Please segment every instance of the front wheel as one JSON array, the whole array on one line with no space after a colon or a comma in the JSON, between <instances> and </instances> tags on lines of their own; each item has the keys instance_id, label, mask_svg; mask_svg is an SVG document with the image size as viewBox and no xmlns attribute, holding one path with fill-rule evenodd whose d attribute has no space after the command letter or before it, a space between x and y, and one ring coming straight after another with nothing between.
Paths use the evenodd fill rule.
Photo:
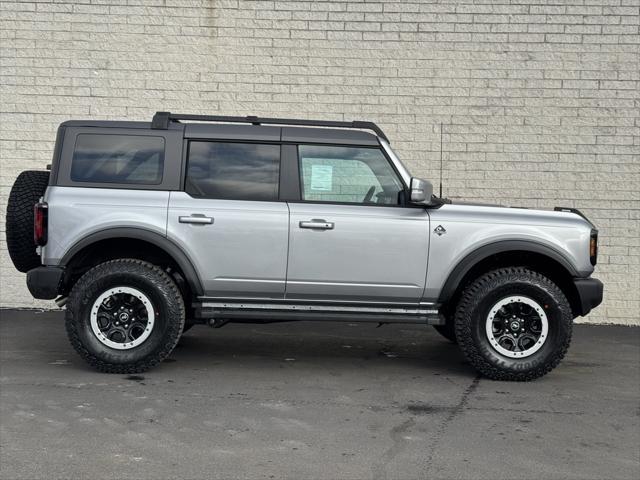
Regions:
<instances>
[{"instance_id":1,"label":"front wheel","mask_svg":"<svg viewBox=\"0 0 640 480\"><path fill-rule=\"evenodd\" d=\"M569 303L560 288L548 278L538 273L522 267L511 267L490 272L480 277L465 289L457 308L455 320L456 338L465 356L478 371L487 377L496 380L527 381L543 376L557 366L566 353L571 339L573 317Z\"/></svg>"},{"instance_id":2,"label":"front wheel","mask_svg":"<svg viewBox=\"0 0 640 480\"><path fill-rule=\"evenodd\" d=\"M159 363L169 355L178 341L183 330L185 319L185 306L178 287L169 275L158 267L146 262L134 259L119 259L103 263L91 269L78 280L70 293L66 314L66 330L72 346L90 365L101 371L109 373L137 373L145 371Z\"/></svg>"}]
</instances>

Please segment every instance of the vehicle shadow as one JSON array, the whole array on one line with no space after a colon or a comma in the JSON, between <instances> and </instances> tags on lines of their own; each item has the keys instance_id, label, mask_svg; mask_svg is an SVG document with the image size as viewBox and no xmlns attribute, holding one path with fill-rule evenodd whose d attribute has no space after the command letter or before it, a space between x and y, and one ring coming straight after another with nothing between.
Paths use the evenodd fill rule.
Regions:
<instances>
[{"instance_id":1,"label":"vehicle shadow","mask_svg":"<svg viewBox=\"0 0 640 480\"><path fill-rule=\"evenodd\" d=\"M323 324L319 322L297 322L293 324L249 325L232 324L219 329L211 329L204 326L196 326L184 335L168 361L191 363L213 362L250 364L256 362L264 366L265 362L303 362L320 366L331 364L360 364L364 362L375 364L415 367L445 374L456 373L471 377L476 374L466 361L458 347L442 337L430 327L418 326L388 326L380 329L370 325Z\"/></svg>"}]
</instances>

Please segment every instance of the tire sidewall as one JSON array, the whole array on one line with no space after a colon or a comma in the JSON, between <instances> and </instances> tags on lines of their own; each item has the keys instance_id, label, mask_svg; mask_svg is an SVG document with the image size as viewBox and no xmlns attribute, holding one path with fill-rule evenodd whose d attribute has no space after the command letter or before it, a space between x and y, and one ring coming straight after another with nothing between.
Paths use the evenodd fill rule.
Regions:
<instances>
[{"instance_id":1,"label":"tire sidewall","mask_svg":"<svg viewBox=\"0 0 640 480\"><path fill-rule=\"evenodd\" d=\"M69 307L74 309L73 316L78 339L89 355L96 357L99 361L110 364L135 364L160 355L166 347L167 338L175 335L176 330L182 331L182 324L175 316L175 305L170 304L173 298L170 291L149 272L141 271L140 265L125 270L109 272L91 279L80 279L77 285L79 291ZM103 293L111 288L124 286L137 289L147 296L152 305L155 317L153 328L148 338L142 343L130 349L124 350L114 349L100 342L94 333L91 326L91 308L98 297ZM176 321L180 324L175 325Z\"/></svg>"},{"instance_id":2,"label":"tire sidewall","mask_svg":"<svg viewBox=\"0 0 640 480\"><path fill-rule=\"evenodd\" d=\"M5 222L5 233L8 252L14 266L17 270L24 273L41 265L40 257L36 251L37 246L34 241L33 229L34 221L34 206L45 193L49 180L49 172L28 170L20 173L13 184L8 198Z\"/></svg>"},{"instance_id":3,"label":"tire sidewall","mask_svg":"<svg viewBox=\"0 0 640 480\"><path fill-rule=\"evenodd\" d=\"M545 278L541 279L533 275L527 278L521 274L498 274L474 293L471 301L464 312L458 312L458 322L462 324L458 331L458 342L464 344L463 350L472 361L481 359L489 368L512 374L525 376L533 372L547 371L554 366L564 354L570 340L572 319L567 300L559 289L552 282ZM549 329L546 340L539 350L524 358L510 358L496 351L490 343L486 333L486 321L492 307L501 300L511 296L523 296L532 299L542 307L547 317ZM460 333L468 338L460 338ZM482 370L483 365L475 365Z\"/></svg>"}]
</instances>

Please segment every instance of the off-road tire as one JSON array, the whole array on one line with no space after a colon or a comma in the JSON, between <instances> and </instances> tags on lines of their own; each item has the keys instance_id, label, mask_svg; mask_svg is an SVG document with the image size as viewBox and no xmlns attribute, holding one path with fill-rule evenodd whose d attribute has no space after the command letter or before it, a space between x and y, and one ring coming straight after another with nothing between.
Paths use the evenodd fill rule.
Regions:
<instances>
[{"instance_id":1,"label":"off-road tire","mask_svg":"<svg viewBox=\"0 0 640 480\"><path fill-rule=\"evenodd\" d=\"M553 281L541 274L523 267L509 267L487 273L478 278L465 289L457 307L455 319L456 338L467 360L483 375L494 380L519 381L528 381L545 375L557 366L565 355L571 341L573 317L569 302L563 292ZM525 358L510 358L499 353L492 347L485 331L485 323L489 311L496 302L511 295L520 295L527 296L543 307L548 320L549 328L547 339L539 350Z\"/></svg>"},{"instance_id":2,"label":"off-road tire","mask_svg":"<svg viewBox=\"0 0 640 480\"><path fill-rule=\"evenodd\" d=\"M24 171L16 178L9 195L6 214L6 240L10 257L16 269L21 272L26 272L41 265L41 261L36 251L36 245L34 241L34 206L44 194L49 181L49 171Z\"/></svg>"},{"instance_id":3,"label":"off-road tire","mask_svg":"<svg viewBox=\"0 0 640 480\"><path fill-rule=\"evenodd\" d=\"M435 330L446 339L455 344L457 343L455 332L455 325L452 319L447 319L446 325L434 325Z\"/></svg>"},{"instance_id":4,"label":"off-road tire","mask_svg":"<svg viewBox=\"0 0 640 480\"><path fill-rule=\"evenodd\" d=\"M154 367L168 356L176 345L183 331L185 319L185 308L183 299L175 282L167 273L155 265L136 259L118 259L103 263L87 271L77 282L70 293L66 311L66 329L68 337L73 347L88 364L105 373L139 373ZM140 290L149 298L154 308L155 322L152 332L144 342L130 350L119 350L111 348L101 343L91 329L90 320L90 311L94 302L104 291L117 286L127 286Z\"/></svg>"}]
</instances>

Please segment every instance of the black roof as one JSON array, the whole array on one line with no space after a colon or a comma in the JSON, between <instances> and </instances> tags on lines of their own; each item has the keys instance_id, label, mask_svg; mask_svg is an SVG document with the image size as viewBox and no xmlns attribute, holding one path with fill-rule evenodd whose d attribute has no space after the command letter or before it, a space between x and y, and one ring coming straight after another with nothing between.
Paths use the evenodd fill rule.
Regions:
<instances>
[{"instance_id":1,"label":"black roof","mask_svg":"<svg viewBox=\"0 0 640 480\"><path fill-rule=\"evenodd\" d=\"M250 141L312 143L328 143L348 145L360 145L375 146L379 145L378 138L374 135L362 131L304 127L282 127L255 125L196 124L185 124L185 138L194 138L223 140Z\"/></svg>"},{"instance_id":2,"label":"black roof","mask_svg":"<svg viewBox=\"0 0 640 480\"><path fill-rule=\"evenodd\" d=\"M171 122L168 126L168 130L184 130L185 138L194 138L217 140L250 141L308 143L320 143L350 145L375 146L379 145L378 137L362 130L343 128L300 127L243 124L207 123L183 123ZM89 120L73 120L62 123L63 126L72 127L88 127L134 129L152 129L152 124L148 122Z\"/></svg>"}]
</instances>

